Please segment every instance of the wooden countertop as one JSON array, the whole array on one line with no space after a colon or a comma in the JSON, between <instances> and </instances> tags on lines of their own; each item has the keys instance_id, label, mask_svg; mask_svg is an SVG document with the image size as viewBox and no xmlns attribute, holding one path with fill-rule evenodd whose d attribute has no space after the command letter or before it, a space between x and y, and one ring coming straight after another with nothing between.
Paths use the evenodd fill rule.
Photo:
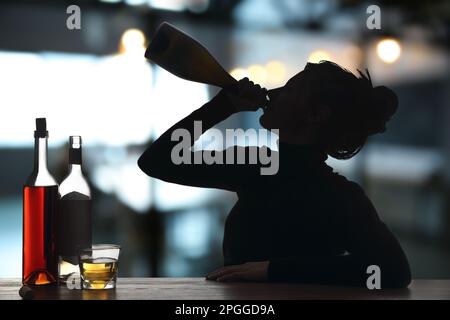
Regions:
<instances>
[{"instance_id":1,"label":"wooden countertop","mask_svg":"<svg viewBox=\"0 0 450 320\"><path fill-rule=\"evenodd\" d=\"M272 283L220 283L213 281L208 281L203 278L119 278L116 290L70 290L65 287L54 287L40 288L33 292L33 299L42 299L97 300L157 300L161 299L168 300L176 299L185 300L208 300L212 299L223 300L259 299L264 300L343 299L437 299L450 299L450 280L414 280L408 289L369 290L364 288L338 287L315 285ZM19 290L21 286L20 279L0 279L0 300L15 300L20 299Z\"/></svg>"}]
</instances>

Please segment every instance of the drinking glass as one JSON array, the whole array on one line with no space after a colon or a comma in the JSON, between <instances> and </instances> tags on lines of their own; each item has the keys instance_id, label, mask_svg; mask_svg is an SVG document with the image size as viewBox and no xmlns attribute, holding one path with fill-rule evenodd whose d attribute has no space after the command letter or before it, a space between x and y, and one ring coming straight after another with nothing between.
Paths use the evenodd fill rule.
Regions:
<instances>
[{"instance_id":1,"label":"drinking glass","mask_svg":"<svg viewBox=\"0 0 450 320\"><path fill-rule=\"evenodd\" d=\"M114 289L116 286L119 255L121 247L119 245L107 244L97 244L90 247L80 249L78 253L79 257L79 263L82 287L84 289Z\"/></svg>"}]
</instances>

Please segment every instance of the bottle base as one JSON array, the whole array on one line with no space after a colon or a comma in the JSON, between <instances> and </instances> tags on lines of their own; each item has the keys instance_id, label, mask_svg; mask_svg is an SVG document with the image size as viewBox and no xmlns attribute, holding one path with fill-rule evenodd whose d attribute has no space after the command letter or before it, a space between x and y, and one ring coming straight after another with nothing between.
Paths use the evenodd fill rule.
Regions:
<instances>
[{"instance_id":1,"label":"bottle base","mask_svg":"<svg viewBox=\"0 0 450 320\"><path fill-rule=\"evenodd\" d=\"M52 275L46 270L35 270L30 274L22 281L23 285L37 286L46 285L56 284L57 282L56 278Z\"/></svg>"}]
</instances>

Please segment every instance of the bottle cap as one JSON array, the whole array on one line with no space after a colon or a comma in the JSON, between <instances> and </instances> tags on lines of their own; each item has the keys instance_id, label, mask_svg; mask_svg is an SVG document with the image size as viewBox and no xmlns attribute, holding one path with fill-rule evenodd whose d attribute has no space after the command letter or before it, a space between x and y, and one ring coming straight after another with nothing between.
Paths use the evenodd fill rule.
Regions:
<instances>
[{"instance_id":1,"label":"bottle cap","mask_svg":"<svg viewBox=\"0 0 450 320\"><path fill-rule=\"evenodd\" d=\"M82 160L82 141L81 136L70 136L69 139L69 164L80 164L81 166Z\"/></svg>"},{"instance_id":2,"label":"bottle cap","mask_svg":"<svg viewBox=\"0 0 450 320\"><path fill-rule=\"evenodd\" d=\"M81 136L70 136L69 139L70 148L73 148L77 149L81 148L82 140L81 141Z\"/></svg>"},{"instance_id":3,"label":"bottle cap","mask_svg":"<svg viewBox=\"0 0 450 320\"><path fill-rule=\"evenodd\" d=\"M36 129L34 133L34 137L37 138L43 138L48 137L48 132L46 126L46 118L36 118Z\"/></svg>"}]
</instances>

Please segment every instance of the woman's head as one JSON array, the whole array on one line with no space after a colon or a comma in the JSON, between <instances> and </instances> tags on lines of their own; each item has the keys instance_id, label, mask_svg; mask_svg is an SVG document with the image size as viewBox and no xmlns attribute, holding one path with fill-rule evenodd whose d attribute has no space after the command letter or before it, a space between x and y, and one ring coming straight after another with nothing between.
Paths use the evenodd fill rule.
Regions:
<instances>
[{"instance_id":1,"label":"woman's head","mask_svg":"<svg viewBox=\"0 0 450 320\"><path fill-rule=\"evenodd\" d=\"M355 155L363 146L368 136L386 131L385 124L397 110L398 104L397 97L393 91L383 86L373 88L369 74L365 75L359 71L360 77L358 77L334 63L327 61L323 61L317 64L308 63L304 69L288 81L285 86L270 92L271 101L260 119L262 126L268 129L280 129L280 140L293 143L312 144L320 145L330 156L339 159L348 159Z\"/></svg>"}]
</instances>

